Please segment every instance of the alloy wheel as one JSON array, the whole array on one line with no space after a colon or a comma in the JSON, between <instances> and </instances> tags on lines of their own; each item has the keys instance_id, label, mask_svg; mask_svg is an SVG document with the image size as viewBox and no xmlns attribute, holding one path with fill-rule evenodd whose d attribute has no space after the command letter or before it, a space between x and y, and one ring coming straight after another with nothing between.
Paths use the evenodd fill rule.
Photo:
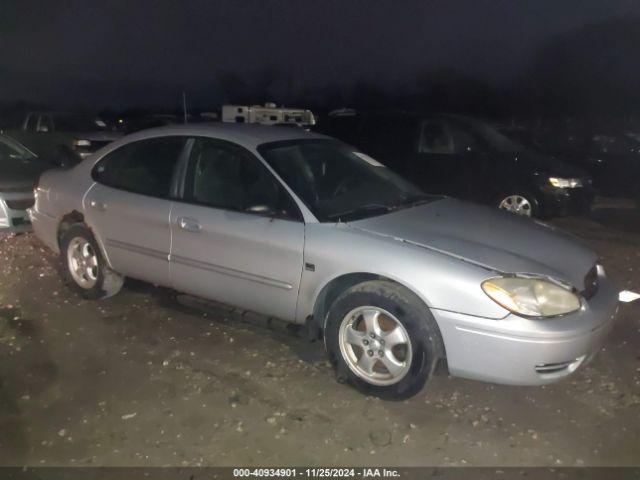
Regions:
<instances>
[{"instance_id":1,"label":"alloy wheel","mask_svg":"<svg viewBox=\"0 0 640 480\"><path fill-rule=\"evenodd\" d=\"M381 386L391 385L400 381L407 373L411 367L412 351L409 335L402 323L393 315L387 311L378 307L368 306L361 306L348 313L341 322L339 333L339 345L341 353L347 365L353 373L371 384Z\"/></svg>"},{"instance_id":2,"label":"alloy wheel","mask_svg":"<svg viewBox=\"0 0 640 480\"><path fill-rule=\"evenodd\" d=\"M87 289L91 289L96 285L98 278L98 260L97 255L93 247L89 241L82 237L74 237L69 244L67 250L67 254L68 268L71 275L75 282L81 287Z\"/></svg>"},{"instance_id":3,"label":"alloy wheel","mask_svg":"<svg viewBox=\"0 0 640 480\"><path fill-rule=\"evenodd\" d=\"M526 198L520 195L510 195L503 199L499 204L499 208L513 213L525 216L531 217L533 208L531 202Z\"/></svg>"}]
</instances>

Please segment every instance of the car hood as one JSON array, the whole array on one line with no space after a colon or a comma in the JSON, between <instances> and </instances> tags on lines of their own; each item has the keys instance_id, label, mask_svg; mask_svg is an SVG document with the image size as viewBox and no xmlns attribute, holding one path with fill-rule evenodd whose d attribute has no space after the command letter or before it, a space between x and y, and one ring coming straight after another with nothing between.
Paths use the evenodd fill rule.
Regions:
<instances>
[{"instance_id":1,"label":"car hood","mask_svg":"<svg viewBox=\"0 0 640 480\"><path fill-rule=\"evenodd\" d=\"M584 277L597 261L597 255L570 235L540 222L496 209L464 202L449 197L432 203L394 212L386 215L350 222L351 227L376 235L389 237L436 251L501 273L522 273L546 276L572 285L579 290L584 290Z\"/></svg>"},{"instance_id":2,"label":"car hood","mask_svg":"<svg viewBox=\"0 0 640 480\"><path fill-rule=\"evenodd\" d=\"M0 192L23 190L29 190L33 188L42 172L53 167L52 166L38 161L25 161L14 159L9 160L3 160L0 164Z\"/></svg>"}]
</instances>

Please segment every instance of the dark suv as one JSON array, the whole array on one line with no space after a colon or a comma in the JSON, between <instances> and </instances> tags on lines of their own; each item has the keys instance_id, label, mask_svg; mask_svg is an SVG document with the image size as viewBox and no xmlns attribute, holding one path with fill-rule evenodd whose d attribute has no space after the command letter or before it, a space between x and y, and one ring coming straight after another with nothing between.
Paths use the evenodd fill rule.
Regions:
<instances>
[{"instance_id":1,"label":"dark suv","mask_svg":"<svg viewBox=\"0 0 640 480\"><path fill-rule=\"evenodd\" d=\"M531 150L503 135L486 122L457 115L423 115L402 113L358 115L350 117L330 117L321 130L356 146L406 177L430 193L439 193L488 204L523 215L543 217L584 212L589 209L593 198L590 178L581 170L551 157Z\"/></svg>"}]
</instances>

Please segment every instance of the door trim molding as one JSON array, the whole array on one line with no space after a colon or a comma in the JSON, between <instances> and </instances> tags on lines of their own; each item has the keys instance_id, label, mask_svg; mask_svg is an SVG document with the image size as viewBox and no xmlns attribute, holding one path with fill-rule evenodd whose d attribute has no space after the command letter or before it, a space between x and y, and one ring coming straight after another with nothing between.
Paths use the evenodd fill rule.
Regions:
<instances>
[{"instance_id":1,"label":"door trim molding","mask_svg":"<svg viewBox=\"0 0 640 480\"><path fill-rule=\"evenodd\" d=\"M218 265L200 261L177 255L171 255L171 261L181 265L187 266L204 270L210 271L224 275L251 281L278 288L285 290L292 290L293 286L290 284L279 280L225 267Z\"/></svg>"},{"instance_id":2,"label":"door trim molding","mask_svg":"<svg viewBox=\"0 0 640 480\"><path fill-rule=\"evenodd\" d=\"M124 242L117 240L108 238L105 242L107 246L121 249L147 256L167 261L169 260L169 256L168 252L165 252Z\"/></svg>"}]
</instances>

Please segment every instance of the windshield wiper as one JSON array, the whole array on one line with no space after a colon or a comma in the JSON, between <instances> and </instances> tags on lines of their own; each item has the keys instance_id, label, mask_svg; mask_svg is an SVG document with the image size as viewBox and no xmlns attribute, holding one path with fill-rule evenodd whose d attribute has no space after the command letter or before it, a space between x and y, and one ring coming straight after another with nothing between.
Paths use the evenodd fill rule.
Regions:
<instances>
[{"instance_id":1,"label":"windshield wiper","mask_svg":"<svg viewBox=\"0 0 640 480\"><path fill-rule=\"evenodd\" d=\"M432 202L443 197L436 195L423 194L421 195L417 195L404 198L402 202L398 207L405 208L412 207Z\"/></svg>"},{"instance_id":2,"label":"windshield wiper","mask_svg":"<svg viewBox=\"0 0 640 480\"><path fill-rule=\"evenodd\" d=\"M395 207L388 205L372 203L359 206L356 208L328 215L326 217L330 219L334 219L336 218L340 221L342 221L342 217L349 216L347 217L356 216L360 214L366 214L385 213L395 210Z\"/></svg>"}]
</instances>

